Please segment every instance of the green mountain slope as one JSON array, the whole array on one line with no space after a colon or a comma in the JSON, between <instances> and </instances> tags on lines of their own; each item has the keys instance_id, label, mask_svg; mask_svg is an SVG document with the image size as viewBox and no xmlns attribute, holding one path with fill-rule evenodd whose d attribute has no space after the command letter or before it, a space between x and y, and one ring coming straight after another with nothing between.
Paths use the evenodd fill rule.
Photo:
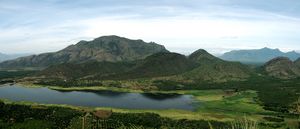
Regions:
<instances>
[{"instance_id":1,"label":"green mountain slope","mask_svg":"<svg viewBox=\"0 0 300 129\"><path fill-rule=\"evenodd\" d=\"M143 78L148 77L156 77L169 76L178 74L183 73L187 71L189 71L196 67L196 63L190 60L185 56L180 54L174 53L158 53L150 56L138 63L135 68L125 73L120 75L116 75L115 77L125 79Z\"/></svg>"},{"instance_id":2,"label":"green mountain slope","mask_svg":"<svg viewBox=\"0 0 300 129\"><path fill-rule=\"evenodd\" d=\"M232 80L243 80L249 77L250 77L251 71L248 67L240 63L224 61L216 57L215 57L204 50L200 49L190 55L189 58L190 59L197 63L198 67L194 69L183 74L182 75L183 79L202 81L207 81L222 82Z\"/></svg>"},{"instance_id":3,"label":"green mountain slope","mask_svg":"<svg viewBox=\"0 0 300 129\"><path fill-rule=\"evenodd\" d=\"M41 76L45 78L50 78L71 79L82 79L99 80L122 79L130 79L152 77L157 77L173 75L185 72L190 70L195 67L195 63L188 59L186 56L175 53L158 53L150 56L142 60L129 62L100 62L92 61L94 62L76 63L66 63L52 66L40 72L35 76Z\"/></svg>"},{"instance_id":4,"label":"green mountain slope","mask_svg":"<svg viewBox=\"0 0 300 129\"><path fill-rule=\"evenodd\" d=\"M115 36L104 36L95 39L92 41L81 41L75 45L71 45L64 49L57 52L51 53L47 53L25 57L19 58L15 60L7 61L0 63L0 67L4 68L29 67L45 67L58 64L65 63L80 63L93 60L98 61L107 61L111 62L126 61L131 61L145 58L146 57L155 53L162 52L168 52L164 46L152 42L148 43L141 40L133 40L121 37Z\"/></svg>"},{"instance_id":5,"label":"green mountain slope","mask_svg":"<svg viewBox=\"0 0 300 129\"><path fill-rule=\"evenodd\" d=\"M63 79L76 79L99 80L121 80L142 78L163 77L172 77L169 79L179 79L199 81L207 81L220 82L232 80L243 80L249 77L251 73L250 68L240 63L234 62L230 62L224 61L208 53L204 50L200 49L187 57L183 55L175 53L163 52L154 54L142 60L130 62L90 62L77 64L71 63L66 63L49 67L37 75L45 78L55 78L55 77Z\"/></svg>"},{"instance_id":6,"label":"green mountain slope","mask_svg":"<svg viewBox=\"0 0 300 129\"><path fill-rule=\"evenodd\" d=\"M297 60L295 63L288 58L286 57L279 57L275 58L266 63L263 67L264 71L270 76L282 79L288 79L295 78L300 76L300 68L295 65L299 63L298 62Z\"/></svg>"},{"instance_id":7,"label":"green mountain slope","mask_svg":"<svg viewBox=\"0 0 300 129\"><path fill-rule=\"evenodd\" d=\"M300 58L299 58L294 62L299 69L300 67Z\"/></svg>"},{"instance_id":8,"label":"green mountain slope","mask_svg":"<svg viewBox=\"0 0 300 129\"><path fill-rule=\"evenodd\" d=\"M117 74L122 73L127 71L136 65L134 62L105 62L107 61L102 62L92 61L88 61L90 62L80 63L65 63L57 65L50 66L50 67L43 70L34 76L46 78L52 78L68 80L73 79L86 78L90 78L96 76L107 76L111 74Z\"/></svg>"}]
</instances>

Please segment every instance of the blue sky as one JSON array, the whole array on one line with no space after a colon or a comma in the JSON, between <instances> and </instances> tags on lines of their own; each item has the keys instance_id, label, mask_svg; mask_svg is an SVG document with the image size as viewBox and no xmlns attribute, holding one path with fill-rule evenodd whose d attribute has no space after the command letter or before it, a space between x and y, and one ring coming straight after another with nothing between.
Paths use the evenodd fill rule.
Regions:
<instances>
[{"instance_id":1,"label":"blue sky","mask_svg":"<svg viewBox=\"0 0 300 129\"><path fill-rule=\"evenodd\" d=\"M7 53L37 53L57 51L71 44L74 44L80 40L88 40L105 35L117 35L134 39L142 39L148 42L153 41L166 46L169 50L186 54L200 48L206 49L212 53L218 54L235 49L253 49L265 47L275 48L279 48L284 51L296 50L300 50L300 0L184 0L0 0L0 52Z\"/></svg>"}]
</instances>

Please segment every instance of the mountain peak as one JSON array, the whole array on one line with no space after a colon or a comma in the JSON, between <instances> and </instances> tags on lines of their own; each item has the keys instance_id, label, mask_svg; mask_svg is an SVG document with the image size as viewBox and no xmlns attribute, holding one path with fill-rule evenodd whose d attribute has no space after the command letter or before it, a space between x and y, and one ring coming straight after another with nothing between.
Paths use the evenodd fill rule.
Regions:
<instances>
[{"instance_id":1,"label":"mountain peak","mask_svg":"<svg viewBox=\"0 0 300 129\"><path fill-rule=\"evenodd\" d=\"M148 43L141 40L135 40L129 39L122 37L113 35L109 36L103 36L95 39L91 41L81 41L74 45L71 45L66 48L61 50L57 52L40 54L40 55L28 57L24 57L19 59L1 63L0 66L5 67L46 67L50 65L73 62L74 63L80 63L93 60L98 61L118 62L121 61L131 61L136 60L143 59L150 55L160 52L168 52L164 46L154 43Z\"/></svg>"},{"instance_id":2,"label":"mountain peak","mask_svg":"<svg viewBox=\"0 0 300 129\"><path fill-rule=\"evenodd\" d=\"M218 58L217 58L211 54L206 51L207 50L201 49L199 49L197 50L190 55L189 54L189 59L193 60L194 61L209 60L218 60Z\"/></svg>"},{"instance_id":3,"label":"mountain peak","mask_svg":"<svg viewBox=\"0 0 300 129\"><path fill-rule=\"evenodd\" d=\"M96 40L116 40L127 39L127 38L115 35L106 35L108 36L103 36L93 39Z\"/></svg>"},{"instance_id":4,"label":"mountain peak","mask_svg":"<svg viewBox=\"0 0 300 129\"><path fill-rule=\"evenodd\" d=\"M276 63L277 62L293 62L287 57L277 57L267 62L266 64Z\"/></svg>"},{"instance_id":5,"label":"mountain peak","mask_svg":"<svg viewBox=\"0 0 300 129\"><path fill-rule=\"evenodd\" d=\"M267 62L263 67L266 72L269 76L272 76L277 78L286 79L295 78L299 76L300 76L300 70L293 61L286 57L277 57Z\"/></svg>"},{"instance_id":6,"label":"mountain peak","mask_svg":"<svg viewBox=\"0 0 300 129\"><path fill-rule=\"evenodd\" d=\"M273 50L271 48L265 47L263 48L260 49L262 50Z\"/></svg>"},{"instance_id":7,"label":"mountain peak","mask_svg":"<svg viewBox=\"0 0 300 129\"><path fill-rule=\"evenodd\" d=\"M272 49L272 48L265 47L257 50L264 51L272 51L281 52L280 49L276 48Z\"/></svg>"}]
</instances>

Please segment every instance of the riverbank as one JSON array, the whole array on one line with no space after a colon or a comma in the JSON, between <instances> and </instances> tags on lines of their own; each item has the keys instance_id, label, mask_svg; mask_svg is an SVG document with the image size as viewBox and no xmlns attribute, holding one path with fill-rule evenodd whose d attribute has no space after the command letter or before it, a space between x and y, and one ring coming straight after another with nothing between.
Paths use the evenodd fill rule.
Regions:
<instances>
[{"instance_id":1,"label":"riverbank","mask_svg":"<svg viewBox=\"0 0 300 129\"><path fill-rule=\"evenodd\" d=\"M185 95L192 95L195 102L192 106L195 106L195 110L191 111L171 109L161 110L135 109L122 109L118 108L96 107L81 107L77 106L65 105L50 104L55 106L65 106L74 108L95 110L99 109L103 110L110 110L112 109L117 112L135 113L150 112L158 114L165 117L177 119L183 119L198 120L203 119L207 120L230 121L236 119L238 119L242 116L246 115L251 119L259 121L263 120L264 115L259 115L262 114L271 113L263 109L258 103L254 101L254 98L257 97L257 93L254 91L244 91L236 92L232 91L216 90L189 90L167 91L145 91L125 89L116 88L96 87L79 87L65 88L59 87L47 86L47 88L60 91L90 91L109 90L117 92L123 92L146 93L165 93L163 94L173 93ZM22 86L29 88L43 88L43 86L33 85L26 85L18 84ZM15 102L20 104L49 105L49 104L41 104L28 102Z\"/></svg>"}]
</instances>

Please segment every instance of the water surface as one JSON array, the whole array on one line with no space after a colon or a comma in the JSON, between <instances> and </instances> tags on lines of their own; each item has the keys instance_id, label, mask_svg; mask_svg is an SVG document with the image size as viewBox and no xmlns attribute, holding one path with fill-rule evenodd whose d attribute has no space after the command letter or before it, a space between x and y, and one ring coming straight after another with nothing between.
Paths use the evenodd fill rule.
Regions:
<instances>
[{"instance_id":1,"label":"water surface","mask_svg":"<svg viewBox=\"0 0 300 129\"><path fill-rule=\"evenodd\" d=\"M170 94L136 93L117 92L111 91L61 91L53 90L46 88L26 88L19 85L14 85L10 86L0 86L0 99L7 99L13 101L24 101L35 102L45 104L63 104L79 106L98 107L111 107L115 108L138 109L175 109L192 110L194 109L193 104L193 99L191 95Z\"/></svg>"}]
</instances>

